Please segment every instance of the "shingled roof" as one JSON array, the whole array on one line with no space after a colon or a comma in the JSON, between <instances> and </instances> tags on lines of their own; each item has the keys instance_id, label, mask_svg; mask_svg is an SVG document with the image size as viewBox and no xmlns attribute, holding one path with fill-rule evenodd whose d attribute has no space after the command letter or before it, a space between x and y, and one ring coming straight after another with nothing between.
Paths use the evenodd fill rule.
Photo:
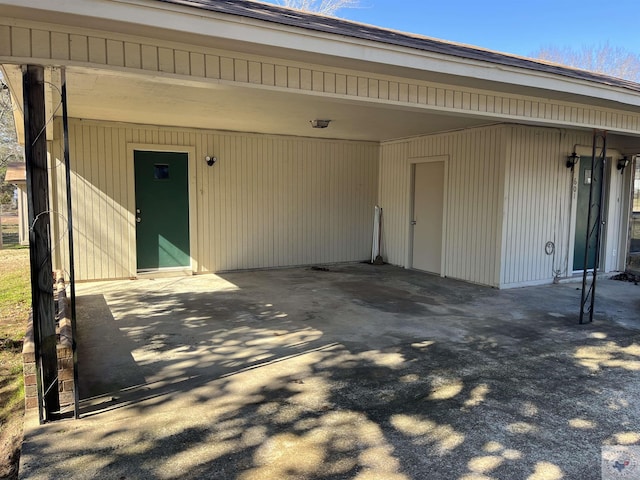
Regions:
<instances>
[{"instance_id":1,"label":"shingled roof","mask_svg":"<svg viewBox=\"0 0 640 480\"><path fill-rule=\"evenodd\" d=\"M562 76L640 92L640 84L606 75L547 62L489 50L481 48L378 27L341 19L286 8L275 5L246 0L157 0L162 2L191 7L209 11L254 19L309 30L365 40L467 59L548 73Z\"/></svg>"}]
</instances>

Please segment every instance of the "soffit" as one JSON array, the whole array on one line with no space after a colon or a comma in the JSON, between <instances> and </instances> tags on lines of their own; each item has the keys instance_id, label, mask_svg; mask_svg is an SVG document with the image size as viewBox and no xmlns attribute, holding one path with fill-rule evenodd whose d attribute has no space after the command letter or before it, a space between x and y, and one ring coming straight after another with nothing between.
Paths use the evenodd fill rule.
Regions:
<instances>
[{"instance_id":1,"label":"soffit","mask_svg":"<svg viewBox=\"0 0 640 480\"><path fill-rule=\"evenodd\" d=\"M385 105L363 105L359 103L310 95L287 93L262 89L238 87L224 84L191 82L178 84L163 78L132 75L106 75L90 69L68 68L67 75L69 116L79 118L154 125L188 127L207 129L365 141L382 141L481 125L496 122L491 119L428 113L419 110ZM327 129L313 129L309 122L314 119L328 119L332 121Z\"/></svg>"},{"instance_id":2,"label":"soffit","mask_svg":"<svg viewBox=\"0 0 640 480\"><path fill-rule=\"evenodd\" d=\"M84 15L74 14L69 6L66 11L49 11L43 0L23 0L18 7L18 2L0 2L0 12L9 16L97 29L253 54L335 67L502 92L637 111L640 106L640 85L617 79L472 47L340 20L295 12L259 2L193 0L129 0L84 2ZM124 15L128 8L137 15Z\"/></svg>"}]
</instances>

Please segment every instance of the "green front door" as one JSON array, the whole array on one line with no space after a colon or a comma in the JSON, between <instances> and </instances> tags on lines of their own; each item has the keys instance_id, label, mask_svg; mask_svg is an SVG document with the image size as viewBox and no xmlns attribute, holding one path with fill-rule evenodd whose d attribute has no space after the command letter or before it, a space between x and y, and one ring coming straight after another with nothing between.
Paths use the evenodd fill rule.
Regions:
<instances>
[{"instance_id":1,"label":"green front door","mask_svg":"<svg viewBox=\"0 0 640 480\"><path fill-rule=\"evenodd\" d=\"M141 151L134 151L134 162L136 210L136 232L137 270L144 270L190 266L189 212L188 189L188 155L184 153Z\"/></svg>"},{"instance_id":2,"label":"green front door","mask_svg":"<svg viewBox=\"0 0 640 480\"><path fill-rule=\"evenodd\" d=\"M593 231L597 218L597 214L599 206L599 198L602 179L600 173L600 163L602 160L598 158L595 165L595 175L592 175L591 157L581 157L579 166L577 192L576 223L575 233L573 267L574 271L580 270L584 269L585 251L587 248L586 236L588 231ZM587 262L587 269L593 269L595 265L596 252L597 248L595 231L590 238ZM592 213L590 226L588 224L589 196L590 183L593 182Z\"/></svg>"}]
</instances>

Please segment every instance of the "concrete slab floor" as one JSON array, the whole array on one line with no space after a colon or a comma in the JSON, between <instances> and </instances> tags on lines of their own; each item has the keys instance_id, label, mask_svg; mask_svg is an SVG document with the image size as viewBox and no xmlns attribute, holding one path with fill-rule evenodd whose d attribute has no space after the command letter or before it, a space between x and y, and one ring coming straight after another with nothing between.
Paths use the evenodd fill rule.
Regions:
<instances>
[{"instance_id":1,"label":"concrete slab floor","mask_svg":"<svg viewBox=\"0 0 640 480\"><path fill-rule=\"evenodd\" d=\"M640 445L640 286L611 280L600 280L594 324L578 325L579 285L569 284L500 291L387 266L341 265L322 271L305 268L162 279L83 284L78 286L79 371L81 378L82 418L40 426L32 415L27 422L20 470L21 478L136 479L204 478L249 480L268 479L601 479L601 446Z\"/></svg>"}]
</instances>

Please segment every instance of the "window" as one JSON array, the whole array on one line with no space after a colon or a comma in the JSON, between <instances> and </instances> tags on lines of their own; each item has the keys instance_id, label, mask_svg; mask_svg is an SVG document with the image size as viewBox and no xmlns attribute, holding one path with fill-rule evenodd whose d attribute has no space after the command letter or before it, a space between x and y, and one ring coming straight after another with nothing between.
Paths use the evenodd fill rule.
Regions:
<instances>
[{"instance_id":1,"label":"window","mask_svg":"<svg viewBox=\"0 0 640 480\"><path fill-rule=\"evenodd\" d=\"M169 165L167 164L155 164L154 167L154 179L157 180L165 180L169 179Z\"/></svg>"}]
</instances>

